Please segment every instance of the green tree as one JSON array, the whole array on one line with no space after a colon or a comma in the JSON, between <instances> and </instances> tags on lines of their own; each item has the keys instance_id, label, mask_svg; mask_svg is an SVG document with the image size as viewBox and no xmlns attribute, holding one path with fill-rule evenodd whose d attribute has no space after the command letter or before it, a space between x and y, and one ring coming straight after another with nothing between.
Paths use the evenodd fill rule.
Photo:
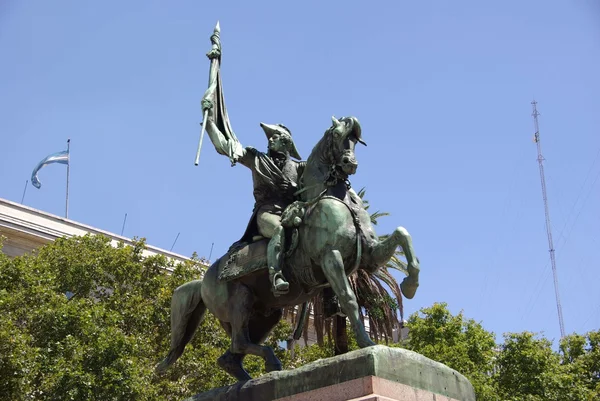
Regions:
<instances>
[{"instance_id":1,"label":"green tree","mask_svg":"<svg viewBox=\"0 0 600 401\"><path fill-rule=\"evenodd\" d=\"M494 334L485 330L480 323L465 318L462 312L455 316L450 313L446 303L435 303L432 307L424 308L410 316L407 323L408 331L408 339L402 346L442 363L456 370L467 377L473 385L479 400L495 400L496 391L491 375L495 353L495 347Z\"/></svg>"},{"instance_id":2,"label":"green tree","mask_svg":"<svg viewBox=\"0 0 600 401\"><path fill-rule=\"evenodd\" d=\"M524 400L577 401L596 400L600 399L599 375L600 357L598 350L598 340L600 336L600 331L589 333L585 336L575 334L564 337L560 342L558 353L552 350L550 341L531 332L515 333L508 333L504 335L504 341L498 359L498 367L495 378L498 384L499 391L506 400Z\"/></svg>"},{"instance_id":3,"label":"green tree","mask_svg":"<svg viewBox=\"0 0 600 401\"><path fill-rule=\"evenodd\" d=\"M585 335L574 334L566 336L561 339L559 346L561 365L559 370L561 374L560 389L560 393L561 399L568 400L600 400L600 330L589 332Z\"/></svg>"},{"instance_id":4,"label":"green tree","mask_svg":"<svg viewBox=\"0 0 600 401\"><path fill-rule=\"evenodd\" d=\"M550 341L531 332L504 334L504 339L498 359L498 368L495 376L499 391L505 400L515 401L520 400L536 401L547 400L572 400L580 399L565 395L565 388L573 384L566 381L561 368L559 355L552 350Z\"/></svg>"},{"instance_id":5,"label":"green tree","mask_svg":"<svg viewBox=\"0 0 600 401\"><path fill-rule=\"evenodd\" d=\"M234 383L233 379L216 366L216 360L231 343L214 317L209 313L183 355L163 377L154 376L153 369L169 348L171 295L176 287L202 275L205 267L195 255L191 261L176 264L161 256L142 258L145 241L135 241L133 246L112 247L107 237L89 236L56 240L33 254L11 259L0 252L0 400L178 400L215 387ZM581 335L573 334L561 340L558 353L552 350L550 341L528 332L505 334L503 344L496 347L493 334L488 332L478 323L459 314L453 317L444 303L421 309L408 319L409 339L403 346L452 367L470 379L480 400L531 401L545 400L588 401L600 399L600 330ZM324 357L333 356L336 338L330 334L333 324L329 321L329 336L321 338L321 343L306 347L295 347L291 353L278 345L291 334L292 324L281 321L267 341L276 351L286 369L294 368ZM254 377L264 374L263 360L248 355L245 366ZM356 349L354 337L348 337L348 349Z\"/></svg>"},{"instance_id":6,"label":"green tree","mask_svg":"<svg viewBox=\"0 0 600 401\"><path fill-rule=\"evenodd\" d=\"M198 259L176 264L162 256L142 257L145 241L135 241L134 246L111 246L108 237L88 236L57 240L32 254L11 259L0 253L0 399L13 401L26 400L178 400L211 388L233 383L233 379L216 366L216 360L231 343L214 317L209 313L183 356L163 377L156 377L153 372L155 364L168 352L170 332L170 301L174 289L185 282L201 277L204 267ZM262 364L249 358L249 371L256 376L264 373Z\"/></svg>"},{"instance_id":7,"label":"green tree","mask_svg":"<svg viewBox=\"0 0 600 401\"><path fill-rule=\"evenodd\" d=\"M481 324L464 317L462 312L453 316L445 303L437 303L430 307L422 309L409 317L407 325L409 332L407 341L400 345L446 365L465 375L473 384L478 400L488 401L590 401L600 399L600 350L598 346L600 342L600 331L588 333L584 336L575 334L566 337L560 341L560 352L553 351L550 340L529 332L504 334L504 342L500 345L496 345L493 333L486 331Z\"/></svg>"},{"instance_id":8,"label":"green tree","mask_svg":"<svg viewBox=\"0 0 600 401\"><path fill-rule=\"evenodd\" d=\"M582 399L595 400L600 399L600 330L591 331L584 335L573 334L565 337L560 342L561 364L568 381L576 384L574 387L586 389L577 395Z\"/></svg>"}]
</instances>

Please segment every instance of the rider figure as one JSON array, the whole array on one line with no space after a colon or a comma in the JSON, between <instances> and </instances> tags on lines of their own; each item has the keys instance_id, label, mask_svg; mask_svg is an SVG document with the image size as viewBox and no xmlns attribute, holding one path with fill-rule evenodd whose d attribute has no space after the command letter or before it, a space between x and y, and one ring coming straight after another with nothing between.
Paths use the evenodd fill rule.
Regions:
<instances>
[{"instance_id":1,"label":"rider figure","mask_svg":"<svg viewBox=\"0 0 600 401\"><path fill-rule=\"evenodd\" d=\"M208 111L207 132L218 153L229 156L234 155L233 159L251 170L253 181L255 203L253 213L245 233L239 242L248 243L262 237L270 239L267 252L267 259L270 279L274 295L278 296L288 292L289 286L281 271L281 256L285 238L284 230L281 224L281 216L284 209L296 199L294 194L298 189L298 183L305 166L305 162L292 160L292 158L301 159L293 141L290 130L282 124L271 125L262 123L260 124L268 139L268 151L264 153L252 147L243 148L236 137L227 138L221 131L215 122L212 109L209 104Z\"/></svg>"}]
</instances>

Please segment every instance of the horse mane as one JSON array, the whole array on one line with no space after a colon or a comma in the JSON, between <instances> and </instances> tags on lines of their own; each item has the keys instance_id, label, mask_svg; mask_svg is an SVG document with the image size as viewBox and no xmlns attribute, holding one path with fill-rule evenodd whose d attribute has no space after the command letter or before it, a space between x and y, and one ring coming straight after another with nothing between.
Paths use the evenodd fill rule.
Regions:
<instances>
[{"instance_id":1,"label":"horse mane","mask_svg":"<svg viewBox=\"0 0 600 401\"><path fill-rule=\"evenodd\" d=\"M329 166L335 162L335 157L333 153L333 148L332 143L334 139L334 133L335 126L332 125L326 130L321 138L313 148L310 155L306 161L307 165L317 164L329 168ZM341 121L350 121L352 125L352 132L356 135L356 139L363 144L366 145L361 138L361 130L358 121L355 117L343 117L338 120Z\"/></svg>"},{"instance_id":2,"label":"horse mane","mask_svg":"<svg viewBox=\"0 0 600 401\"><path fill-rule=\"evenodd\" d=\"M310 194L318 194L324 189L326 176L329 174L331 164L335 161L332 151L333 147L333 126L326 130L321 138L315 145L306 161L306 165L300 180L300 188L307 190L300 195L305 200L310 199L316 195L311 196ZM319 188L323 185L322 189Z\"/></svg>"},{"instance_id":3,"label":"horse mane","mask_svg":"<svg viewBox=\"0 0 600 401\"><path fill-rule=\"evenodd\" d=\"M313 148L306 162L308 167L309 164L317 164L329 166L333 161L332 147L333 135L333 127L331 127L326 130L321 138Z\"/></svg>"}]
</instances>

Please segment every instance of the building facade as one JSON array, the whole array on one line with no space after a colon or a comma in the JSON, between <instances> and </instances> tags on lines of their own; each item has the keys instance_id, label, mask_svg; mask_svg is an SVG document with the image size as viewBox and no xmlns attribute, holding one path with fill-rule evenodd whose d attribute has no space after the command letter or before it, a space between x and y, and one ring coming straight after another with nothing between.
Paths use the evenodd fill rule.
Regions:
<instances>
[{"instance_id":1,"label":"building facade","mask_svg":"<svg viewBox=\"0 0 600 401\"><path fill-rule=\"evenodd\" d=\"M126 245L134 245L131 239L52 214L0 198L0 236L4 237L2 252L10 257L21 256L55 240L64 237L83 236L87 234L102 235L110 238L114 247L121 241ZM143 252L144 257L160 254L176 261L186 261L190 258L150 245L146 244L146 248Z\"/></svg>"}]
</instances>

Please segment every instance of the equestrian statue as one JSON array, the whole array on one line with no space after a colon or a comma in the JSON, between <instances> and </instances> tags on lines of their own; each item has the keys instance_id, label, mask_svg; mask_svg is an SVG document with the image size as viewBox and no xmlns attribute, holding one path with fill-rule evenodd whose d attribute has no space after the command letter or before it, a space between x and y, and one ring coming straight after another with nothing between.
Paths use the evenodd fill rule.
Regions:
<instances>
[{"instance_id":1,"label":"equestrian statue","mask_svg":"<svg viewBox=\"0 0 600 401\"><path fill-rule=\"evenodd\" d=\"M231 346L217 361L220 367L240 381L251 379L243 365L244 355L251 354L264 358L266 371L282 370L282 366L271 347L262 344L282 316L282 308L303 305L302 317L306 315L306 303L322 290L330 288L337 298L341 311L349 320L358 344L361 348L374 345L361 321L357 300L347 277L358 269L375 272L390 260L399 245L406 256L408 274L399 287L407 299L413 298L418 287L419 262L413 249L411 237L405 228L399 227L382 241L376 234L369 216L360 198L350 186L349 177L357 172L358 164L354 151L357 143L365 145L360 124L356 117L332 118L332 123L314 148L306 161L301 161L290 130L282 124L260 124L268 139L268 151L264 153L252 147L243 147L232 130L225 106L220 75L221 49L219 23L211 37L212 48L207 55L211 62L209 86L202 99L203 124L196 165L205 129L218 153L227 156L233 165L239 163L251 170L254 186L255 205L252 216L244 234L229 250L209 267L203 278L183 284L174 291L171 306L171 346L166 358L155 367L158 373L163 372L181 356L187 344L193 337L207 310L216 317L231 340Z\"/></svg>"}]
</instances>

